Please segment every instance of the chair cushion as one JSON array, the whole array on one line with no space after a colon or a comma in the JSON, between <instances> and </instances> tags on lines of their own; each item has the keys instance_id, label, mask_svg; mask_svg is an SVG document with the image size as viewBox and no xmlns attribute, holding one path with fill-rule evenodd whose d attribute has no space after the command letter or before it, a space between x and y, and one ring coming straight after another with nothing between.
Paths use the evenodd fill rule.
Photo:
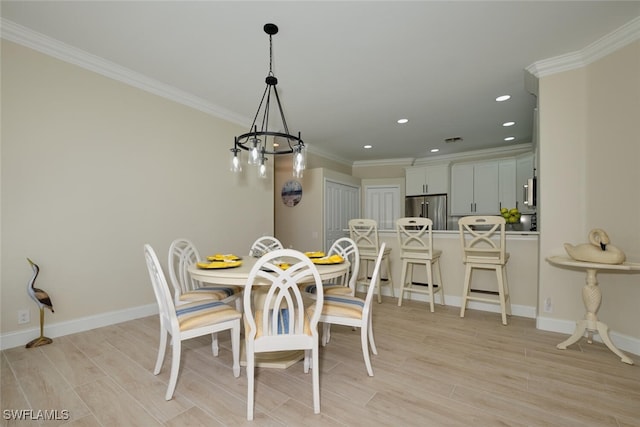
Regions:
<instances>
[{"instance_id":1,"label":"chair cushion","mask_svg":"<svg viewBox=\"0 0 640 427\"><path fill-rule=\"evenodd\" d=\"M325 295L323 304L322 315L332 316L349 317L347 318L361 319L365 301L360 298L346 295L345 296L333 295Z\"/></svg>"},{"instance_id":2,"label":"chair cushion","mask_svg":"<svg viewBox=\"0 0 640 427\"><path fill-rule=\"evenodd\" d=\"M323 291L325 295L331 294L332 295L351 295L351 288L338 284L328 283L323 285ZM316 284L300 284L299 287L302 292L306 292L312 294L316 294Z\"/></svg>"},{"instance_id":3,"label":"chair cushion","mask_svg":"<svg viewBox=\"0 0 640 427\"><path fill-rule=\"evenodd\" d=\"M284 332L289 330L289 313L287 308L283 308L279 310L278 329L277 335L283 334ZM255 338L257 339L263 335L263 310L255 310L254 317L257 329ZM309 323L309 317L305 315L304 320L304 334L311 335L311 329ZM245 317L245 331L251 330L246 320L246 315ZM270 310L270 319L273 314L273 310Z\"/></svg>"},{"instance_id":4,"label":"chair cushion","mask_svg":"<svg viewBox=\"0 0 640 427\"><path fill-rule=\"evenodd\" d=\"M191 329L235 319L241 319L241 313L230 306L219 301L207 300L180 305L176 307L176 313L179 325L181 331L185 331Z\"/></svg>"},{"instance_id":5,"label":"chair cushion","mask_svg":"<svg viewBox=\"0 0 640 427\"><path fill-rule=\"evenodd\" d=\"M199 301L205 299L209 299L222 300L231 296L242 292L242 288L238 286L205 286L186 292L180 295L180 300L188 302L195 301Z\"/></svg>"}]
</instances>

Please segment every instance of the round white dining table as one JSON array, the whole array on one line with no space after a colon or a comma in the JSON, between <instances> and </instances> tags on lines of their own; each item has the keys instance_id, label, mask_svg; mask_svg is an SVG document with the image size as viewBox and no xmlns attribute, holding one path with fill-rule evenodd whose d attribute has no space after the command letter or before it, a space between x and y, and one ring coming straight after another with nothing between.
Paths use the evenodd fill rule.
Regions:
<instances>
[{"instance_id":1,"label":"round white dining table","mask_svg":"<svg viewBox=\"0 0 640 427\"><path fill-rule=\"evenodd\" d=\"M195 265L188 267L188 271L192 278L204 283L224 285L232 285L245 286L251 270L259 258L249 256L243 258L241 266L230 268L218 268L206 269L200 268ZM257 367L278 368L285 369L301 360L305 354L301 351L282 351L284 352L263 353L257 354L255 363ZM348 273L350 264L346 259L343 263L335 264L314 264L316 267L323 282L343 276ZM246 367L246 357L244 353L244 341L243 339L241 350L241 365Z\"/></svg>"},{"instance_id":2,"label":"round white dining table","mask_svg":"<svg viewBox=\"0 0 640 427\"><path fill-rule=\"evenodd\" d=\"M243 258L241 266L230 268L221 268L203 269L193 265L188 268L189 273L193 279L206 283L222 285L234 285L245 286L250 272L258 258L248 256ZM346 261L338 264L314 264L316 267L323 282L345 275L348 271L350 264Z\"/></svg>"}]
</instances>

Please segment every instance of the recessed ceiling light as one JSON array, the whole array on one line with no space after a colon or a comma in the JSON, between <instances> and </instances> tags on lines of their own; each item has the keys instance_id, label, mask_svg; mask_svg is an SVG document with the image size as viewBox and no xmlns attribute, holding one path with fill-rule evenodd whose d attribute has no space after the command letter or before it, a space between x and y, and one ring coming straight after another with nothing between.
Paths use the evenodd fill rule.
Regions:
<instances>
[{"instance_id":1,"label":"recessed ceiling light","mask_svg":"<svg viewBox=\"0 0 640 427\"><path fill-rule=\"evenodd\" d=\"M515 122L511 121L503 123L504 128L505 127L509 127L515 125Z\"/></svg>"},{"instance_id":2,"label":"recessed ceiling light","mask_svg":"<svg viewBox=\"0 0 640 427\"><path fill-rule=\"evenodd\" d=\"M368 144L366 145L364 145L363 148L367 149L371 149L372 147L372 145Z\"/></svg>"},{"instance_id":3,"label":"recessed ceiling light","mask_svg":"<svg viewBox=\"0 0 640 427\"><path fill-rule=\"evenodd\" d=\"M439 152L439 149L437 148L433 148L435 149L431 149L430 152L434 153Z\"/></svg>"},{"instance_id":4,"label":"recessed ceiling light","mask_svg":"<svg viewBox=\"0 0 640 427\"><path fill-rule=\"evenodd\" d=\"M404 124L408 122L409 120L405 118L397 120L397 123L402 124Z\"/></svg>"},{"instance_id":5,"label":"recessed ceiling light","mask_svg":"<svg viewBox=\"0 0 640 427\"><path fill-rule=\"evenodd\" d=\"M499 102L505 101L508 100L512 96L508 95L497 96L496 101Z\"/></svg>"},{"instance_id":6,"label":"recessed ceiling light","mask_svg":"<svg viewBox=\"0 0 640 427\"><path fill-rule=\"evenodd\" d=\"M511 141L515 140L515 137L514 136L510 136L503 139L506 141Z\"/></svg>"}]
</instances>

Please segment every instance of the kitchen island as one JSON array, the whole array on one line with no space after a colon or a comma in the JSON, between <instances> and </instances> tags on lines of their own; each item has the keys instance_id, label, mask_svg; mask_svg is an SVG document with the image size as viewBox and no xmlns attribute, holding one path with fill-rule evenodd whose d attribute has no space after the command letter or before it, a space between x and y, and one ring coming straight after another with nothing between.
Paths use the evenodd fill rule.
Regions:
<instances>
[{"instance_id":1,"label":"kitchen island","mask_svg":"<svg viewBox=\"0 0 640 427\"><path fill-rule=\"evenodd\" d=\"M510 254L510 259L507 265L507 274L511 297L512 315L535 318L537 307L539 251L539 232L509 231L507 235L507 250ZM464 278L464 266L462 260L462 249L458 230L433 231L434 248L442 250L441 263L442 276L446 304L452 306L461 306ZM396 231L380 230L379 234L380 240L392 248L390 259L395 296L399 295L401 264ZM492 290L497 288L494 271L474 271L472 285L473 289ZM499 312L499 305L475 302L469 302L468 308L495 312ZM426 275L423 269L415 269L414 282L426 282ZM426 296L418 294L404 294L411 299L426 301ZM390 295L388 287L383 287L384 295ZM436 304L440 297L436 296Z\"/></svg>"}]
</instances>

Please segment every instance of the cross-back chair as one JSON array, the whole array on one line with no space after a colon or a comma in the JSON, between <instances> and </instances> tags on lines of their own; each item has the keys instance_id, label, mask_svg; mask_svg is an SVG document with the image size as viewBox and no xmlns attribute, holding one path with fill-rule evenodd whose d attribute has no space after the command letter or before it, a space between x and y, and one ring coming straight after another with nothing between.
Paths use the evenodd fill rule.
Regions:
<instances>
[{"instance_id":1,"label":"cross-back chair","mask_svg":"<svg viewBox=\"0 0 640 427\"><path fill-rule=\"evenodd\" d=\"M376 258L380 247L377 222L372 219L352 219L348 222L350 237L356 244L360 253L361 269L355 285L369 285L369 271L370 263L375 263ZM382 273L379 276L375 284L378 295L378 303L382 302L380 286L382 281L389 287L392 298L394 295L394 290L390 264L390 256L391 248L387 247L383 256L382 263L386 274L386 278L381 277Z\"/></svg>"},{"instance_id":2,"label":"cross-back chair","mask_svg":"<svg viewBox=\"0 0 640 427\"><path fill-rule=\"evenodd\" d=\"M499 304L503 324L507 326L507 315L511 315L511 306L506 267L510 255L506 250L505 219L500 216L469 216L458 219L460 239L462 247L463 261L465 265L465 277L460 316L464 317L467 301L475 301ZM495 271L497 280L497 292L475 289L471 287L473 269L487 269ZM487 296L497 293L497 298Z\"/></svg>"},{"instance_id":3,"label":"cross-back chair","mask_svg":"<svg viewBox=\"0 0 640 427\"><path fill-rule=\"evenodd\" d=\"M402 305L403 296L405 292L423 294L427 296L430 306L430 311L434 313L434 295L439 292L441 304L444 305L444 291L441 277L440 260L443 251L433 248L432 219L419 217L407 217L396 220L396 228L400 253L400 258L402 262L400 291L398 306ZM427 283L414 285L414 269L418 266L425 267Z\"/></svg>"}]
</instances>

